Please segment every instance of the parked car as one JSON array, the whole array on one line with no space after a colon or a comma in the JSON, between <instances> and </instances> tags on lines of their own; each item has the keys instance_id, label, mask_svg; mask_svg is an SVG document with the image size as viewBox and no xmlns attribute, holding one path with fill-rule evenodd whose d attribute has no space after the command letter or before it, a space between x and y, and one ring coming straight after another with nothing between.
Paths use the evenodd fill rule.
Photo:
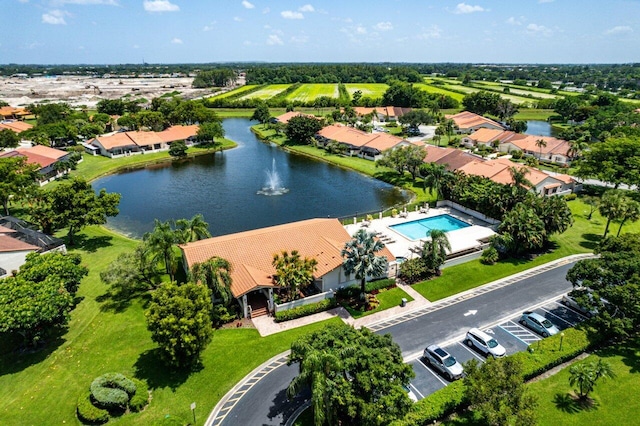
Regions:
<instances>
[{"instance_id":1,"label":"parked car","mask_svg":"<svg viewBox=\"0 0 640 426\"><path fill-rule=\"evenodd\" d=\"M424 359L434 368L440 372L451 381L461 378L463 374L463 367L455 358L443 349L436 345L431 345L424 350Z\"/></svg>"},{"instance_id":2,"label":"parked car","mask_svg":"<svg viewBox=\"0 0 640 426\"><path fill-rule=\"evenodd\" d=\"M561 303L573 309L590 318L598 314L598 309L592 306L594 303L592 291L585 287L579 287L564 295L561 300ZM604 299L599 300L606 305L610 302ZM585 302L593 307L584 307L584 302Z\"/></svg>"},{"instance_id":3,"label":"parked car","mask_svg":"<svg viewBox=\"0 0 640 426\"><path fill-rule=\"evenodd\" d=\"M527 311L523 313L519 323L535 331L544 337L545 337L559 333L559 329L552 323L547 319L541 315L535 312Z\"/></svg>"},{"instance_id":4,"label":"parked car","mask_svg":"<svg viewBox=\"0 0 640 426\"><path fill-rule=\"evenodd\" d=\"M506 349L495 339L486 333L476 328L473 328L468 331L464 342L470 347L474 347L486 356L491 356L495 358L505 357L506 353Z\"/></svg>"}]
</instances>

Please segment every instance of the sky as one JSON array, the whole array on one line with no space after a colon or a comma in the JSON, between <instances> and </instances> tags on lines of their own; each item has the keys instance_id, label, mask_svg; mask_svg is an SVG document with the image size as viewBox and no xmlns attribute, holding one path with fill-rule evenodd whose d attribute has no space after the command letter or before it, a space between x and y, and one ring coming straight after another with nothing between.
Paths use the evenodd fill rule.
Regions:
<instances>
[{"instance_id":1,"label":"sky","mask_svg":"<svg viewBox=\"0 0 640 426\"><path fill-rule=\"evenodd\" d=\"M203 63L220 62L393 62L431 63L619 63L640 62L640 0L464 0L338 0L63 0L0 0L0 63L43 64Z\"/></svg>"}]
</instances>

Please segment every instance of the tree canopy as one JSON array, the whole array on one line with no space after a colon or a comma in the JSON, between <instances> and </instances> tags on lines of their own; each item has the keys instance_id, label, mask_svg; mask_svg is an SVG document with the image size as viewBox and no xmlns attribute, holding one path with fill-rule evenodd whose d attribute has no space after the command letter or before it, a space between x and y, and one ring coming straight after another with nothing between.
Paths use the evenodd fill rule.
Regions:
<instances>
[{"instance_id":1,"label":"tree canopy","mask_svg":"<svg viewBox=\"0 0 640 426\"><path fill-rule=\"evenodd\" d=\"M294 143L308 144L316 133L322 129L323 125L323 121L315 118L301 115L290 118L285 129L285 134L290 141Z\"/></svg>"},{"instance_id":2,"label":"tree canopy","mask_svg":"<svg viewBox=\"0 0 640 426\"><path fill-rule=\"evenodd\" d=\"M292 344L289 363L299 363L300 373L290 384L287 393L290 398L309 385L311 389L311 398L316 425L354 424L363 425L386 425L404 416L411 406L411 402L404 388L414 376L411 366L404 363L399 346L393 342L390 335L378 335L364 328L360 330L342 324L330 326L302 337Z\"/></svg>"},{"instance_id":3,"label":"tree canopy","mask_svg":"<svg viewBox=\"0 0 640 426\"><path fill-rule=\"evenodd\" d=\"M20 156L10 157L0 158L0 176L3 176L0 180L0 198L6 215L9 215L9 204L10 200L17 201L21 200L33 190L37 188L38 165L28 164L26 157Z\"/></svg>"},{"instance_id":4,"label":"tree canopy","mask_svg":"<svg viewBox=\"0 0 640 426\"><path fill-rule=\"evenodd\" d=\"M615 185L616 189L620 184L633 185L640 185L640 137L612 137L603 142L596 143L591 145L590 150L583 152L583 158L577 162L577 168L576 175L585 178L594 178Z\"/></svg>"}]
</instances>

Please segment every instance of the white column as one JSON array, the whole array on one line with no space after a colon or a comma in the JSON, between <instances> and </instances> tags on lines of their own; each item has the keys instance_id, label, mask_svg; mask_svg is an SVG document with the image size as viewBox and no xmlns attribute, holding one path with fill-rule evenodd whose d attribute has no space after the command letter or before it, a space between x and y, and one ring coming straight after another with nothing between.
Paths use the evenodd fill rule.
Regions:
<instances>
[{"instance_id":1,"label":"white column","mask_svg":"<svg viewBox=\"0 0 640 426\"><path fill-rule=\"evenodd\" d=\"M241 302L243 309L243 317L246 318L248 317L248 309L247 296L246 294L242 296L242 302Z\"/></svg>"}]
</instances>

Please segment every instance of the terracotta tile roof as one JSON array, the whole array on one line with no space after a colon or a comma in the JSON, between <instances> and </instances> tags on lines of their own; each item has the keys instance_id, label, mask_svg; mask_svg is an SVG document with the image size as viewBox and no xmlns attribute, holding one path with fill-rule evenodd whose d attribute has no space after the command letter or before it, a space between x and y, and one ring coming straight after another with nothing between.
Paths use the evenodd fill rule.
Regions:
<instances>
[{"instance_id":1,"label":"terracotta tile roof","mask_svg":"<svg viewBox=\"0 0 640 426\"><path fill-rule=\"evenodd\" d=\"M495 141L502 143L508 142L514 140L523 139L527 137L527 135L519 134L515 132L498 129L480 128L466 137L478 143L482 143L486 144L491 143Z\"/></svg>"},{"instance_id":2,"label":"terracotta tile roof","mask_svg":"<svg viewBox=\"0 0 640 426\"><path fill-rule=\"evenodd\" d=\"M320 136L357 147L367 147L375 149L381 152L394 147L404 141L402 138L385 133L367 133L354 128L338 124L323 127L318 133Z\"/></svg>"},{"instance_id":3,"label":"terracotta tile roof","mask_svg":"<svg viewBox=\"0 0 640 426\"><path fill-rule=\"evenodd\" d=\"M570 149L570 145L567 141L553 137L532 135L528 135L524 138L518 139L509 142L524 151L528 151L538 153L542 152L543 155L555 154L567 156ZM539 140L543 140L546 142L546 146L539 147L535 144Z\"/></svg>"},{"instance_id":4,"label":"terracotta tile roof","mask_svg":"<svg viewBox=\"0 0 640 426\"><path fill-rule=\"evenodd\" d=\"M503 129L503 126L499 123L495 121L477 114L466 111L453 115L446 115L445 118L453 120L458 127L462 130L471 128L483 125L487 126L491 126L498 129Z\"/></svg>"},{"instance_id":5,"label":"terracotta tile roof","mask_svg":"<svg viewBox=\"0 0 640 426\"><path fill-rule=\"evenodd\" d=\"M375 111L376 114L385 116L390 117L400 117L413 109L408 108L389 106L385 107L354 107L354 111L355 111L357 115L362 116L373 113Z\"/></svg>"},{"instance_id":6,"label":"terracotta tile roof","mask_svg":"<svg viewBox=\"0 0 640 426\"><path fill-rule=\"evenodd\" d=\"M17 133L20 133L26 130L33 128L34 127L30 124L22 121L6 121L0 123L0 130L4 129L8 129L13 131Z\"/></svg>"},{"instance_id":7,"label":"terracotta tile roof","mask_svg":"<svg viewBox=\"0 0 640 426\"><path fill-rule=\"evenodd\" d=\"M0 225L0 234L4 234L15 233L16 231L17 230Z\"/></svg>"},{"instance_id":8,"label":"terracotta tile roof","mask_svg":"<svg viewBox=\"0 0 640 426\"><path fill-rule=\"evenodd\" d=\"M68 152L61 150L49 147L42 145L36 145L30 148L17 148L16 151L26 155L31 154L35 154L52 159L57 160L69 154Z\"/></svg>"},{"instance_id":9,"label":"terracotta tile roof","mask_svg":"<svg viewBox=\"0 0 640 426\"><path fill-rule=\"evenodd\" d=\"M297 250L302 257L315 258L318 262L314 276L321 277L342 265L341 251L345 243L352 239L337 219L312 219L216 237L187 244L180 246L189 269L193 264L203 262L215 256L222 257L232 264L232 293L236 298L260 287L274 287L271 276L276 271L271 264L274 254L278 254L285 250L290 251ZM380 252L391 261L396 259L386 247Z\"/></svg>"},{"instance_id":10,"label":"terracotta tile roof","mask_svg":"<svg viewBox=\"0 0 640 426\"><path fill-rule=\"evenodd\" d=\"M392 135L385 133L376 133L371 135L370 141L365 144L365 147L372 148L376 149L381 152L396 147L404 141L402 138Z\"/></svg>"},{"instance_id":11,"label":"terracotta tile roof","mask_svg":"<svg viewBox=\"0 0 640 426\"><path fill-rule=\"evenodd\" d=\"M199 128L199 125L176 125L168 128L156 134L166 143L169 143L180 140L185 140L196 135Z\"/></svg>"},{"instance_id":12,"label":"terracotta tile roof","mask_svg":"<svg viewBox=\"0 0 640 426\"><path fill-rule=\"evenodd\" d=\"M29 115L29 112L24 108L16 108L9 106L2 106L4 107L0 107L0 116L4 117L8 117L21 116Z\"/></svg>"},{"instance_id":13,"label":"terracotta tile roof","mask_svg":"<svg viewBox=\"0 0 640 426\"><path fill-rule=\"evenodd\" d=\"M112 135L106 136L100 136L95 138L92 142L97 141L106 149L108 150L119 147L134 146L137 144L126 134L129 132L120 132Z\"/></svg>"},{"instance_id":14,"label":"terracotta tile roof","mask_svg":"<svg viewBox=\"0 0 640 426\"><path fill-rule=\"evenodd\" d=\"M301 116L303 116L312 118L321 119L320 118L313 115L303 113L296 111L289 111L275 118L281 123L287 124L290 119L294 117Z\"/></svg>"},{"instance_id":15,"label":"terracotta tile roof","mask_svg":"<svg viewBox=\"0 0 640 426\"><path fill-rule=\"evenodd\" d=\"M553 177L567 184L570 184L575 182L575 179L571 176L566 174L556 173L558 174L554 174Z\"/></svg>"},{"instance_id":16,"label":"terracotta tile roof","mask_svg":"<svg viewBox=\"0 0 640 426\"><path fill-rule=\"evenodd\" d=\"M0 252L12 252L17 251L36 250L40 250L40 247L35 246L27 243L20 240L4 234L0 234Z\"/></svg>"},{"instance_id":17,"label":"terracotta tile roof","mask_svg":"<svg viewBox=\"0 0 640 426\"><path fill-rule=\"evenodd\" d=\"M132 131L130 132L126 132L127 136L137 145L143 147L141 146L146 146L156 144L160 144L164 142L158 135L156 132L140 131Z\"/></svg>"}]
</instances>

